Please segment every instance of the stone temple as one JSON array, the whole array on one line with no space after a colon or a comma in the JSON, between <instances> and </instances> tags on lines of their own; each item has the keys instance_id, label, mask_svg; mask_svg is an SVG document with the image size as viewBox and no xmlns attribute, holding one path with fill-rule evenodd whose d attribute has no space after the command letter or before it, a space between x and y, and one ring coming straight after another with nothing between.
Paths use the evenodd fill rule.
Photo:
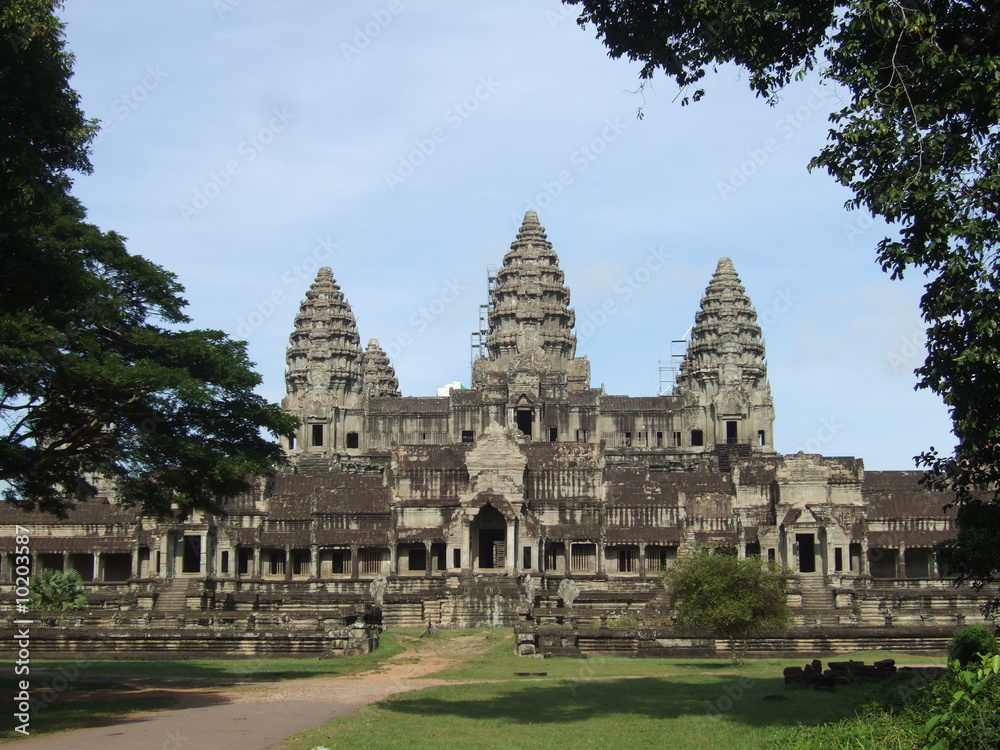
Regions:
<instances>
[{"instance_id":1,"label":"stone temple","mask_svg":"<svg viewBox=\"0 0 1000 750\"><path fill-rule=\"evenodd\" d=\"M490 287L485 354L474 361L471 388L436 397L402 396L391 362L374 338L363 348L354 314L330 269L322 267L300 306L287 352L285 411L300 417L303 426L286 446L291 466L246 496L228 498L223 512L157 522L103 498L82 505L65 520L30 516L35 566L81 570L92 600L123 608L158 608L168 601L203 610L291 611L358 602L380 601L385 624L511 625L529 605L561 607L570 588L577 607L608 611L654 600L659 570L698 546L773 559L790 569L790 599L798 627L950 629L979 613L975 593L952 587L935 564L931 545L953 535L952 519L942 508L947 498L920 488L916 471L865 471L861 458L776 453L773 430L775 412L756 312L730 259L722 257L706 287L672 395L633 397L609 394L591 385L588 359L577 356L570 294L556 253L535 213L529 210ZM9 593L14 526L27 518L14 508L0 509L0 586Z\"/></svg>"}]
</instances>

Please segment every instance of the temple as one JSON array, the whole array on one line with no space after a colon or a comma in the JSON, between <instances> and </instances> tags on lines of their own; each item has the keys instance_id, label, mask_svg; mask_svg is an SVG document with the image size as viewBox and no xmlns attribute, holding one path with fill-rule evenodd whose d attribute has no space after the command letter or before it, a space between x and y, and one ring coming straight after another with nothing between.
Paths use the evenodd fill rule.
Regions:
<instances>
[{"instance_id":1,"label":"temple","mask_svg":"<svg viewBox=\"0 0 1000 750\"><path fill-rule=\"evenodd\" d=\"M561 606L570 580L576 605L603 611L655 600L660 570L694 548L705 547L740 556L761 555L789 568L790 596L798 627L952 627L979 612L975 592L953 588L936 566L931 545L953 535L953 519L942 508L947 498L919 487L919 472L866 472L860 458L776 453L773 429L775 414L757 315L730 258L722 258L706 287L672 393L650 397L615 396L591 385L589 361L576 353L575 318L560 262L536 214L529 210L490 287L484 351L473 363L471 387L435 397L402 396L393 366L375 338L363 349L354 313L330 268L321 268L296 315L287 354L285 410L301 418L301 428L285 445L291 465L247 495L226 499L224 512L158 522L115 504L112 497L83 504L65 520L35 515L30 519L35 566L81 570L93 599L124 607L156 609L171 601L193 609L267 611L378 600L385 624L511 625L526 606ZM26 522L19 510L0 510L0 589L9 594L13 524Z\"/></svg>"}]
</instances>

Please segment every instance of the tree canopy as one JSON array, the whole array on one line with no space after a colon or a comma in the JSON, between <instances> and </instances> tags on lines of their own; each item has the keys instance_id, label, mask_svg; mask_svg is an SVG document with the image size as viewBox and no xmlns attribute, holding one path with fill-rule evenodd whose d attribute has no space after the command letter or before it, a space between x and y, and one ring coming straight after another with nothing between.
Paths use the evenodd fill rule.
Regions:
<instances>
[{"instance_id":1,"label":"tree canopy","mask_svg":"<svg viewBox=\"0 0 1000 750\"><path fill-rule=\"evenodd\" d=\"M828 142L809 166L823 168L854 193L847 206L884 218L895 230L874 248L881 267L895 278L913 270L926 275L921 311L927 327L927 358L917 370L917 386L939 394L949 409L958 446L940 450L933 446L916 458L929 486L954 491L958 509L959 537L943 546L951 572L980 586L993 581L1000 567L1000 554L986 559L974 536L972 517L1000 528L1000 243L1000 7L996 3L949 0L919 0L905 4L884 0L764 0L760 2L684 0L563 0L581 6L580 25L593 24L612 55L642 62L641 78L649 79L659 71L675 79L684 92L684 104L702 99L707 70L728 62L747 70L751 89L773 103L796 78L812 71L846 91L846 104L832 115Z\"/></svg>"},{"instance_id":2,"label":"tree canopy","mask_svg":"<svg viewBox=\"0 0 1000 750\"><path fill-rule=\"evenodd\" d=\"M111 480L117 499L155 514L217 507L220 496L245 491L253 474L269 473L284 458L279 444L263 435L290 434L297 421L253 392L260 381L246 355L244 342L232 341L221 331L189 329L181 286L171 273L126 249L124 238L87 223L84 209L70 193L70 173L90 171L88 149L97 124L85 118L69 81L73 66L53 0L11 0L0 11L0 238L4 246L0 264L0 481L5 499L21 506L63 513L71 502L94 496L98 479Z\"/></svg>"},{"instance_id":3,"label":"tree canopy","mask_svg":"<svg viewBox=\"0 0 1000 750\"><path fill-rule=\"evenodd\" d=\"M676 610L677 625L684 630L705 630L729 640L734 661L741 662L748 638L757 634L785 631L788 624L788 609L785 591L786 576L781 569L756 557L740 558L733 554L721 554L706 550L700 550L685 558L681 558L663 573L663 583L668 604Z\"/></svg>"}]
</instances>

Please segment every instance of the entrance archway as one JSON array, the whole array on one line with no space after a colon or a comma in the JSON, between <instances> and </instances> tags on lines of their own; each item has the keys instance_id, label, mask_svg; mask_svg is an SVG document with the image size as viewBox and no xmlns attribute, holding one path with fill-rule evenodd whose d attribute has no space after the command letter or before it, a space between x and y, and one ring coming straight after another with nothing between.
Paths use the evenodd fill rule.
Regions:
<instances>
[{"instance_id":1,"label":"entrance archway","mask_svg":"<svg viewBox=\"0 0 1000 750\"><path fill-rule=\"evenodd\" d=\"M473 568L486 570L505 569L507 561L506 536L507 525L503 515L492 505L487 503L480 510L472 522L470 529L471 557Z\"/></svg>"}]
</instances>

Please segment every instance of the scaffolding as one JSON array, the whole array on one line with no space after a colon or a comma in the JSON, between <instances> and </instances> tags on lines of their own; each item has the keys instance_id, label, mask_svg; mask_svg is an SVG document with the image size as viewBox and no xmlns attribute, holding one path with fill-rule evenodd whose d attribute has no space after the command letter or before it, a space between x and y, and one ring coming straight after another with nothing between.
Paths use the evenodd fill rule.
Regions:
<instances>
[{"instance_id":1,"label":"scaffolding","mask_svg":"<svg viewBox=\"0 0 1000 750\"><path fill-rule=\"evenodd\" d=\"M488 356L487 339L489 332L489 315L493 308L493 292L497 286L497 266L487 266L487 303L479 305L479 314L478 329L470 334L470 367L473 367L477 358Z\"/></svg>"},{"instance_id":2,"label":"scaffolding","mask_svg":"<svg viewBox=\"0 0 1000 750\"><path fill-rule=\"evenodd\" d=\"M670 340L670 355L667 361L659 359L659 388L658 395L663 396L673 395L680 367L685 357L692 327L691 325L681 338Z\"/></svg>"}]
</instances>

